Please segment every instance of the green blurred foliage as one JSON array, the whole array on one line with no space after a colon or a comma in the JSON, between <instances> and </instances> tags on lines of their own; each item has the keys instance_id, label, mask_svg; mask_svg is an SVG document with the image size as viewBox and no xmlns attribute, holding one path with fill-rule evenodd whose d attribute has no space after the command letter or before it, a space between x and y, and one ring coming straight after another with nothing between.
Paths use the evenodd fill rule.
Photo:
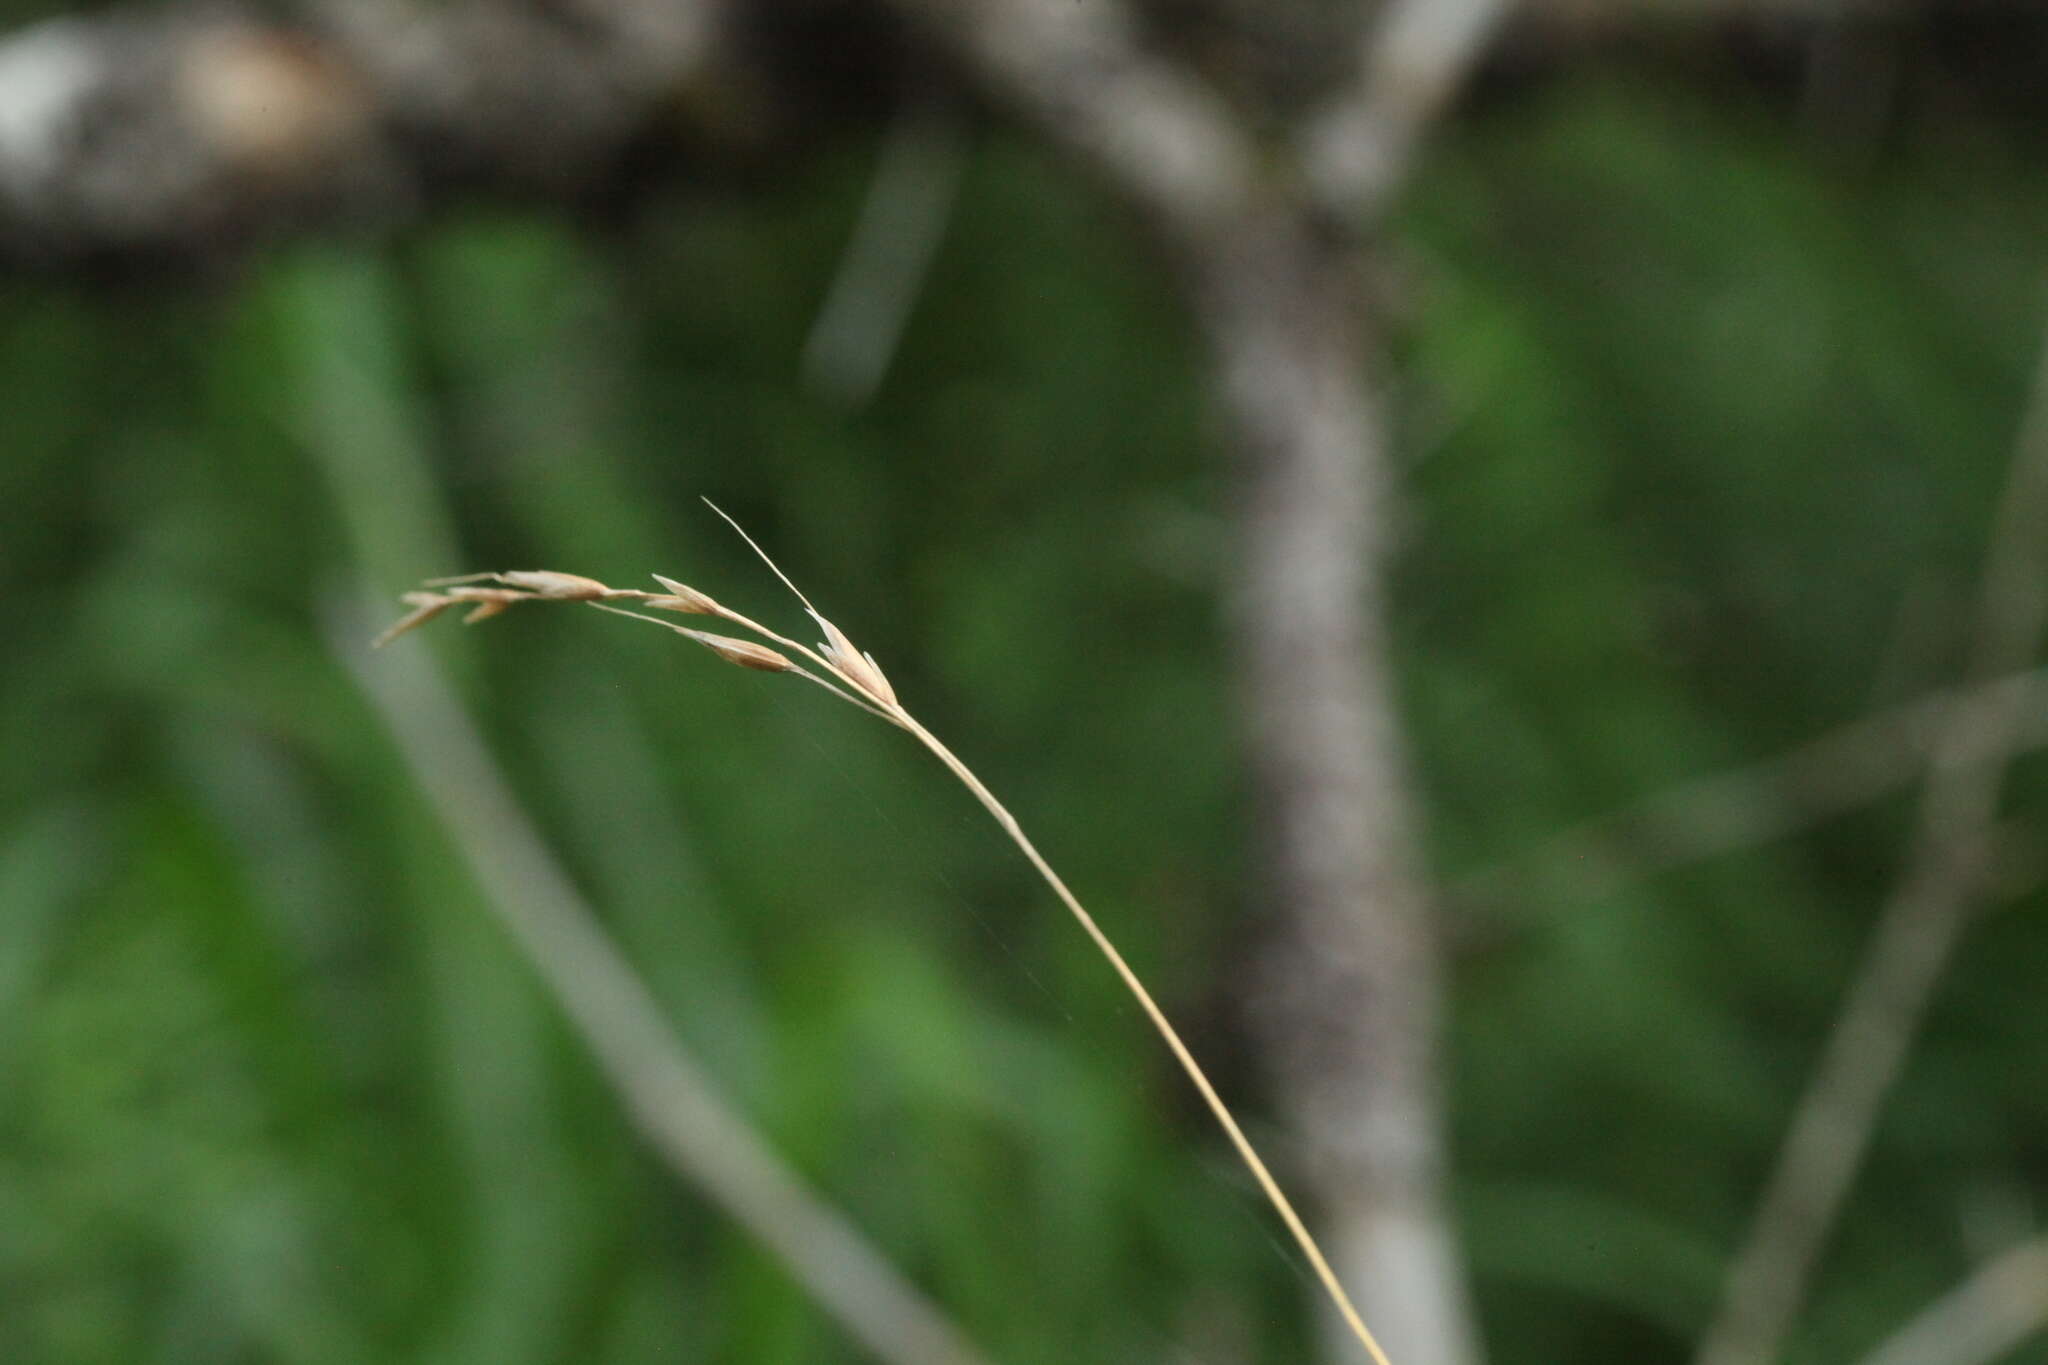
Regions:
<instances>
[{"instance_id":1,"label":"green blurred foliage","mask_svg":"<svg viewBox=\"0 0 2048 1365\"><path fill-rule=\"evenodd\" d=\"M658 569L777 621L795 617L779 588L696 499L707 493L741 518L1010 802L1244 1097L1261 1087L1232 1021L1253 912L1217 599L1228 586L1230 509L1196 351L1159 262L1087 184L1020 142L987 133L902 352L875 404L850 415L797 383L797 358L865 187L873 147L848 144L775 183L676 192L604 233L535 209L472 209L398 244L284 249L233 282L112 288L11 278L0 301L0 616L0 1360L28 1362L820 1362L850 1350L770 1260L652 1160L496 925L326 637L335 601L466 568L548 566L632 584ZM1409 540L1400 587L1401 668L1436 869L1447 886L1635 794L1772 751L1946 679L2042 324L2048 183L2032 150L1965 124L1913 129L1856 175L1799 146L1788 119L1726 90L1585 75L1504 101L1437 147L1393 246L1415 305L1400 340ZM442 624L406 642L452 669L523 799L719 1082L797 1164L1004 1362L1301 1359L1310 1294L1243 1179L1102 965L967 799L889 732L807 690L724 669L666 637L586 613L523 610L473 635ZM1905 797L1789 842L1638 882L1596 901L1536 879L1481 926L1452 920L1457 1207L1496 1359L1677 1361L1702 1322L1791 1100L1898 856ZM1975 929L1884 1127L1795 1358L1847 1360L1956 1278L2048 1183L2048 937L2032 890ZM2015 806L2038 810L2041 770L2026 763Z\"/></svg>"}]
</instances>

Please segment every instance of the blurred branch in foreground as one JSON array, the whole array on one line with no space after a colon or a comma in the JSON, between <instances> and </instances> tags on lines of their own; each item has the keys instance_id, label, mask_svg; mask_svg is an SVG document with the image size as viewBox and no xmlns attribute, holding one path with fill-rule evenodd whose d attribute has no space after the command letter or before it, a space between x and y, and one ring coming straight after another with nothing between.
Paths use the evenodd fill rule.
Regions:
<instances>
[{"instance_id":1,"label":"blurred branch in foreground","mask_svg":"<svg viewBox=\"0 0 2048 1365\"><path fill-rule=\"evenodd\" d=\"M963 115L946 101L928 95L908 97L884 142L860 216L835 278L804 347L803 366L806 379L821 392L850 407L864 406L884 380L945 230L967 162L968 140Z\"/></svg>"},{"instance_id":2,"label":"blurred branch in foreground","mask_svg":"<svg viewBox=\"0 0 2048 1365\"><path fill-rule=\"evenodd\" d=\"M1854 720L1775 758L1666 787L1632 804L1564 830L1531 849L1455 881L1447 893L1457 907L1482 912L1508 903L1533 877L1582 898L1602 897L1633 881L1697 861L1777 840L1877 800L1917 779L1933 761L1950 728L1960 726L1961 742L1976 746L1964 757L1981 759L2008 740L1991 721L2001 715L2016 718L2009 739L2015 753L2048 746L2048 670L2038 670L1978 686L1952 689Z\"/></svg>"},{"instance_id":3,"label":"blurred branch in foreground","mask_svg":"<svg viewBox=\"0 0 2048 1365\"><path fill-rule=\"evenodd\" d=\"M2048 1327L2048 1236L2027 1241L1990 1259L1953 1290L1929 1306L1864 1359L1860 1365L1988 1365L2005 1357L2030 1337Z\"/></svg>"},{"instance_id":4,"label":"blurred branch in foreground","mask_svg":"<svg viewBox=\"0 0 2048 1365\"><path fill-rule=\"evenodd\" d=\"M1109 170L1122 192L1187 225L1259 177L1268 160L1236 109L1177 63L1141 50L1136 34L1160 20L1162 5L961 3L956 0L886 0L831 6L722 0L567 0L545 5L502 0L305 0L292 7L130 4L65 15L0 35L0 256L35 261L209 257L312 226L407 224L472 184L560 198L618 188L636 146L758 147L766 130L841 128L845 90L893 86L920 54L902 44L894 12L913 13L950 32L997 88L1038 109L1040 122ZM1310 12L1327 48L1356 53L1337 89L1305 92L1319 111L1285 134L1300 183L1285 190L1330 223L1368 224L1398 191L1420 142L1513 9L1520 53L1543 62L1585 46L1685 27L1747 34L1779 48L1818 37L1901 32L1940 9L1926 0L1697 0L1676 6L1621 0L1415 0L1344 7L1246 5L1240 47L1255 47ZM1225 42L1215 56L1219 86L1256 62ZM2004 0L1968 8L1977 14L2026 13L2027 6Z\"/></svg>"},{"instance_id":5,"label":"blurred branch in foreground","mask_svg":"<svg viewBox=\"0 0 2048 1365\"><path fill-rule=\"evenodd\" d=\"M1410 0L1384 8L1361 37L1357 81L1305 128L1301 153L1314 193L1333 216L1371 221L1407 178L1417 145L1457 92L1516 0Z\"/></svg>"},{"instance_id":6,"label":"blurred branch in foreground","mask_svg":"<svg viewBox=\"0 0 2048 1365\"><path fill-rule=\"evenodd\" d=\"M1394 492L1382 398L1359 381L1385 363L1344 259L1330 259L1291 213L1248 224L1241 237L1203 263L1201 309L1236 438L1241 515L1231 621L1266 883L1277 924L1249 994L1282 1100L1340 1235L1340 1258L1401 1360L1457 1363L1479 1359L1453 1235L1441 1201L1445 1159L1438 1039L1441 1003L1437 938L1416 844L1417 817L1397 711L1384 599Z\"/></svg>"},{"instance_id":7,"label":"blurred branch in foreground","mask_svg":"<svg viewBox=\"0 0 2048 1365\"><path fill-rule=\"evenodd\" d=\"M987 1365L984 1357L837 1212L820 1201L754 1130L718 1096L708 1076L672 1034L653 999L544 846L458 703L420 650L367 657L368 631L344 613L330 629L334 652L372 702L497 916L585 1042L647 1140L676 1172L778 1256L810 1295L878 1358L893 1365Z\"/></svg>"},{"instance_id":8,"label":"blurred branch in foreground","mask_svg":"<svg viewBox=\"0 0 2048 1365\"><path fill-rule=\"evenodd\" d=\"M1702 1339L1697 1365L1767 1365L1776 1360L1806 1296L1807 1283L1855 1179L1882 1108L1987 879L1991 840L2008 766L2025 741L2025 695L2015 690L1997 705L1954 707L1941 723L1907 866L1883 914L1791 1123L1748 1235L1730 1270L1722 1303ZM1980 591L1970 679L1981 685L2030 667L2040 650L2048 612L2048 549L2040 532L2048 523L2048 343L2044 345L2005 490L1998 505Z\"/></svg>"}]
</instances>

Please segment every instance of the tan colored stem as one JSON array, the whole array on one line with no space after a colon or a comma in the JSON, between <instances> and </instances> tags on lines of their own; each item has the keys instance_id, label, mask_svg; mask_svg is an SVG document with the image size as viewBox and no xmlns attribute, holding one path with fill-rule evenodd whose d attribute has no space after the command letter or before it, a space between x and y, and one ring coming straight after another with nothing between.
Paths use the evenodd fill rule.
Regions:
<instances>
[{"instance_id":1,"label":"tan colored stem","mask_svg":"<svg viewBox=\"0 0 2048 1365\"><path fill-rule=\"evenodd\" d=\"M1132 994L1225 1131L1241 1159L1309 1261L1345 1327L1377 1365L1391 1364L1307 1227L1172 1024L1112 941L1029 839L1016 819L961 759L904 709L873 658L858 651L839 628L819 613L774 562L733 519L712 505L795 595L833 643L812 649L683 585L661 580L676 593L701 603L698 610L788 649L795 658L776 657L774 672L793 672L845 701L911 733L947 767L996 820L1086 932ZM717 638L642 613L611 606L587 594L573 598L557 593L553 600L578 600L605 612L657 624L706 644ZM592 580L580 580L608 597L629 595ZM387 639L421 619L417 611L380 638ZM485 577L508 582L509 574L466 576ZM525 571L522 579L537 580L541 571ZM816 674L794 660L805 659L819 670ZM731 657L730 649L720 651L731 662L753 663Z\"/></svg>"},{"instance_id":2,"label":"tan colored stem","mask_svg":"<svg viewBox=\"0 0 2048 1365\"><path fill-rule=\"evenodd\" d=\"M1963 1282L1929 1306L1864 1358L1860 1365L1988 1365L2003 1358L2048 1325L2048 1235L2014 1246L1980 1266Z\"/></svg>"},{"instance_id":3,"label":"tan colored stem","mask_svg":"<svg viewBox=\"0 0 2048 1365\"><path fill-rule=\"evenodd\" d=\"M919 722L898 707L899 723L933 753L990 813L1082 927L1130 991L1223 1128L1244 1163L1310 1263L1343 1320L1378 1365L1391 1363L1367 1326L1311 1233L1162 1009L1102 928L1033 844L1013 815L954 753Z\"/></svg>"},{"instance_id":4,"label":"tan colored stem","mask_svg":"<svg viewBox=\"0 0 2048 1365\"><path fill-rule=\"evenodd\" d=\"M844 699L905 729L937 757L991 814L1097 946L1136 1000L1225 1131L1239 1155L1313 1267L1344 1324L1378 1365L1391 1364L1311 1233L1172 1024L1112 941L1024 832L1018 821L959 757L911 715L885 686L881 692L834 660L721 605L714 614L808 658L847 690ZM835 639L844 639L739 525L713 504L712 509L727 520ZM810 680L838 692L817 677Z\"/></svg>"}]
</instances>

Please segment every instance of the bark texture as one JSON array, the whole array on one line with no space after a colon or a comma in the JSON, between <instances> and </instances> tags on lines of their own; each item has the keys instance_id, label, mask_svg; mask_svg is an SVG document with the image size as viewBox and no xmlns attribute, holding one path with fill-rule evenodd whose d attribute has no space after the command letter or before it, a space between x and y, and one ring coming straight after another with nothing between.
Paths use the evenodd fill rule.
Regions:
<instances>
[{"instance_id":1,"label":"bark texture","mask_svg":"<svg viewBox=\"0 0 2048 1365\"><path fill-rule=\"evenodd\" d=\"M58 19L0 38L0 252L32 260L221 255L265 234L309 225L403 220L452 187L481 183L558 195L603 182L635 135L657 120L717 119L721 95L748 78L715 0L585 0L546 7L468 0L430 6L401 0L336 0L287 22L266 12L209 5Z\"/></svg>"},{"instance_id":2,"label":"bark texture","mask_svg":"<svg viewBox=\"0 0 2048 1365\"><path fill-rule=\"evenodd\" d=\"M1170 244L1207 347L1241 490L1239 556L1230 619L1240 666L1248 761L1256 777L1273 945L1252 1003L1288 1121L1287 1150L1305 1171L1339 1273L1400 1365L1468 1365L1479 1357L1443 1196L1443 1119L1438 1077L1439 980L1396 707L1384 583L1395 523L1385 412L1372 380L1381 344L1359 289L1374 215L1404 180L1412 151L1493 30L1506 0L1416 0L1348 9L1288 7L1328 31L1328 89L1298 92L1305 119L1278 105L1255 116L1148 28L1148 14L1119 0L880 0L848 7L886 30L897 13L955 61L964 83L1012 105L1053 142L1087 163ZM561 193L602 178L651 121L745 127L751 54L717 0L331 0L294 28L234 10L165 10L158 19L69 19L0 41L0 250L50 257L156 250L199 252L304 221L404 216L447 184L483 181ZM758 40L771 6L744 6ZM1332 1333L1331 1359L1355 1355Z\"/></svg>"},{"instance_id":3,"label":"bark texture","mask_svg":"<svg viewBox=\"0 0 2048 1365\"><path fill-rule=\"evenodd\" d=\"M1231 623L1274 929L1251 1008L1299 1154L1323 1205L1335 1263L1396 1360L1462 1365L1480 1358L1444 1198L1438 955L1416 840L1416 817L1401 736L1384 585L1397 523L1385 414L1372 374L1379 362L1377 339L1360 307L1355 256L1283 209L1250 219L1197 263L1196 292L1236 442L1240 539Z\"/></svg>"}]
</instances>

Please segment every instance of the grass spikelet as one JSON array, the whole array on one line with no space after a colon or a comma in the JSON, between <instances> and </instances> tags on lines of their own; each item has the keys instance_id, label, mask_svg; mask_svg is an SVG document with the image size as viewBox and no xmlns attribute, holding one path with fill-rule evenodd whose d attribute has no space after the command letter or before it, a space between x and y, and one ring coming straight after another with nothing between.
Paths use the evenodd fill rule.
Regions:
<instances>
[{"instance_id":1,"label":"grass spikelet","mask_svg":"<svg viewBox=\"0 0 2048 1365\"><path fill-rule=\"evenodd\" d=\"M685 584L659 574L652 574L653 578L666 590L666 596L648 597L646 605L689 614L720 615L722 610L718 603L705 594Z\"/></svg>"},{"instance_id":2,"label":"grass spikelet","mask_svg":"<svg viewBox=\"0 0 2048 1365\"><path fill-rule=\"evenodd\" d=\"M775 673L791 671L796 667L788 657L773 649L753 642L711 633L684 629L680 631L726 661L751 670Z\"/></svg>"},{"instance_id":3,"label":"grass spikelet","mask_svg":"<svg viewBox=\"0 0 2048 1365\"><path fill-rule=\"evenodd\" d=\"M453 599L429 592L409 592L402 595L401 600L411 607L410 611L372 640L372 649L378 649L432 619L453 604Z\"/></svg>"}]
</instances>

